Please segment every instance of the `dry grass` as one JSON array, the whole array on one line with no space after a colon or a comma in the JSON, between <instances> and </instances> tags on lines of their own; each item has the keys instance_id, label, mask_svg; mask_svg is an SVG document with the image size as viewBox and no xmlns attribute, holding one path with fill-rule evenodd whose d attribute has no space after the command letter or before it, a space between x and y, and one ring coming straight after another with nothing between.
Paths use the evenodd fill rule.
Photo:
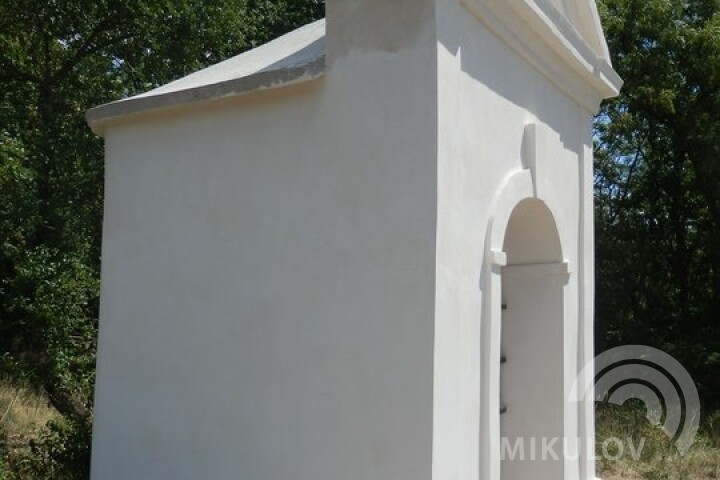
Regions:
<instances>
[{"instance_id":1,"label":"dry grass","mask_svg":"<svg viewBox=\"0 0 720 480\"><path fill-rule=\"evenodd\" d=\"M685 456L680 455L672 442L661 429L650 424L645 417L645 409L636 405L623 407L607 406L599 406L597 413L597 424L598 468L599 476L604 480L711 480L720 479L720 436L717 431L720 415L706 419L703 424L694 444ZM644 437L645 442L639 459L635 460L627 451L617 461L603 458L602 445L605 440L612 437L623 439L627 448L628 439L632 439L634 445L639 446ZM609 448L610 454L617 454L616 450Z\"/></svg>"},{"instance_id":2,"label":"dry grass","mask_svg":"<svg viewBox=\"0 0 720 480\"><path fill-rule=\"evenodd\" d=\"M10 382L0 379L0 445L11 451L26 446L30 439L35 438L42 428L50 421L59 417L56 411L50 406L45 396L24 386L14 386Z\"/></svg>"}]
</instances>

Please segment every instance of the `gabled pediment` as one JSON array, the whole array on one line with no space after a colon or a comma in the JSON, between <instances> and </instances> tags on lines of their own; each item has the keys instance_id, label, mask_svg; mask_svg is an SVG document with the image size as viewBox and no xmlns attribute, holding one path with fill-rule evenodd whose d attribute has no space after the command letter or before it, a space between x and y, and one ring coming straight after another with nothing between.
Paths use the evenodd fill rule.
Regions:
<instances>
[{"instance_id":1,"label":"gabled pediment","mask_svg":"<svg viewBox=\"0 0 720 480\"><path fill-rule=\"evenodd\" d=\"M617 96L623 82L612 67L607 45L601 25L595 0L459 0L479 20L530 63L575 98L585 97L588 90L602 99ZM589 101L588 106L595 101Z\"/></svg>"},{"instance_id":2,"label":"gabled pediment","mask_svg":"<svg viewBox=\"0 0 720 480\"><path fill-rule=\"evenodd\" d=\"M597 56L610 62L608 49L602 28L595 0L534 0L537 4L548 3L562 15L574 28L578 33L587 43Z\"/></svg>"}]
</instances>

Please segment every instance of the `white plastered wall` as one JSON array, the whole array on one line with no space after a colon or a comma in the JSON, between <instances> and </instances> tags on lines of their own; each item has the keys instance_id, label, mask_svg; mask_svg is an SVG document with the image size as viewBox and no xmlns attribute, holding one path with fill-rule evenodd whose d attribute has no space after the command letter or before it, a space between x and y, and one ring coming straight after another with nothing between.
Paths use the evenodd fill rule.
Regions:
<instances>
[{"instance_id":1,"label":"white plastered wall","mask_svg":"<svg viewBox=\"0 0 720 480\"><path fill-rule=\"evenodd\" d=\"M106 185L101 314L92 476L95 480L285 479L304 480L430 479L432 455L432 390L436 181L436 97L434 25L428 16L419 16L411 44L375 44L356 54L350 48L333 56L331 74L315 83L132 118L106 127Z\"/></svg>"},{"instance_id":2,"label":"white plastered wall","mask_svg":"<svg viewBox=\"0 0 720 480\"><path fill-rule=\"evenodd\" d=\"M448 2L438 9L439 133L438 184L438 217L435 346L435 387L433 468L434 478L495 480L500 476L499 447L499 370L489 364L500 358L500 334L499 329L501 273L506 258L502 251L504 234L511 211L523 198L538 198L545 203L555 218L564 255L570 274L565 288L563 338L564 397L581 366L592 357L592 211L590 128L591 114L585 105L598 99L572 99L490 31L457 2ZM592 404L568 404L564 405L565 435L568 439L593 437ZM594 464L583 455L578 461L568 460L564 467L566 479L594 479Z\"/></svg>"},{"instance_id":3,"label":"white plastered wall","mask_svg":"<svg viewBox=\"0 0 720 480\"><path fill-rule=\"evenodd\" d=\"M215 478L326 480L382 479L497 480L499 431L498 410L498 371L489 366L500 354L499 321L504 234L513 208L524 198L539 198L554 215L570 276L564 288L563 365L566 391L592 352L592 160L589 107L598 98L571 99L474 17L461 3L412 0L350 2L328 1L328 69L324 78L306 84L128 118L107 126L107 174L101 317L93 471L93 480ZM566 404L564 435L593 438L592 404ZM583 458L564 465L565 479L593 479L593 463Z\"/></svg>"}]
</instances>

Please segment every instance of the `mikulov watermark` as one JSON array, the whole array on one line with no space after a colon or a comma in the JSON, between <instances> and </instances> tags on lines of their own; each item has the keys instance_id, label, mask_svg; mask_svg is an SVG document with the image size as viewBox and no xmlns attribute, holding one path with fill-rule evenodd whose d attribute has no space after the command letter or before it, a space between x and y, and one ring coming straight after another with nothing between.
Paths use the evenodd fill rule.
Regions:
<instances>
[{"instance_id":1,"label":"mikulov watermark","mask_svg":"<svg viewBox=\"0 0 720 480\"><path fill-rule=\"evenodd\" d=\"M673 440L680 455L684 457L693 443L699 427L701 409L697 388L686 369L670 355L652 347L637 345L626 345L603 352L581 370L570 391L569 402L594 401L622 405L630 399L640 400L646 408L646 417L653 425L660 426L668 437ZM558 461L562 458L571 460L581 457L597 460L591 438L586 440L551 437L529 437L525 438L501 438L501 458L505 460ZM634 460L639 460L646 442L645 438L636 439L611 437L604 440L600 448L603 458L616 461L627 454ZM587 452L582 452L582 448L588 448Z\"/></svg>"}]
</instances>

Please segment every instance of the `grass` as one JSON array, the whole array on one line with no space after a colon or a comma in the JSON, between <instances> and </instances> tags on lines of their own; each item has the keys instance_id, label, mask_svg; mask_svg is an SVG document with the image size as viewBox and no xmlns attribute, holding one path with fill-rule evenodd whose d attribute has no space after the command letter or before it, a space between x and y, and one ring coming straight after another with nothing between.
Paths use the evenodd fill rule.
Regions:
<instances>
[{"instance_id":1,"label":"grass","mask_svg":"<svg viewBox=\"0 0 720 480\"><path fill-rule=\"evenodd\" d=\"M49 421L59 418L58 414L49 404L46 396L25 386L17 386L8 381L0 379L0 452L11 456L27 448L31 440L36 438Z\"/></svg>"},{"instance_id":2,"label":"grass","mask_svg":"<svg viewBox=\"0 0 720 480\"><path fill-rule=\"evenodd\" d=\"M720 479L720 411L707 417L702 421L699 433L693 445L685 456L681 456L673 443L660 427L653 426L645 417L645 408L637 405L626 405L621 407L610 405L598 405L596 417L598 470L599 476L604 480L709 480ZM623 439L625 453L617 459L604 458L602 443L611 438ZM630 438L638 451L643 439L644 444L638 459L633 459L628 447ZM616 443L608 442L605 449L612 456L618 455L619 449Z\"/></svg>"}]
</instances>

